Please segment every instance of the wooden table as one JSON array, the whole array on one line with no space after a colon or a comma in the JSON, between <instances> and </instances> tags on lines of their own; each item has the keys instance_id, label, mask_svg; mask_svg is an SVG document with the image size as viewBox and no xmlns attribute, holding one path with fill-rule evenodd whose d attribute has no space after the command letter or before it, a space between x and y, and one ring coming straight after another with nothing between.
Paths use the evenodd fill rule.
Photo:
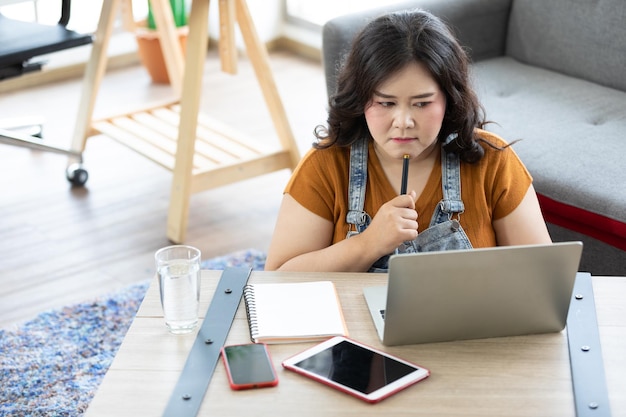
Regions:
<instances>
[{"instance_id":1,"label":"wooden table","mask_svg":"<svg viewBox=\"0 0 626 417\"><path fill-rule=\"evenodd\" d=\"M286 370L280 364L285 358L313 344L270 345L270 349L281 381L277 387L236 392L229 389L221 359L205 396L199 415L208 416L319 416L330 415L379 416L418 415L433 416L575 416L572 386L566 333L392 347L384 347L378 340L362 294L363 286L384 284L387 275L352 273L299 273L253 272L249 282L313 281L330 279L335 282L351 337L427 367L433 372L429 378L375 405L368 404ZM161 416L195 339L195 334L176 336L169 334L165 327L158 294L158 283L154 281L114 361L87 412L87 417L108 416ZM613 416L626 416L626 277L592 277L608 388ZM250 342L245 309L241 302L227 344ZM201 312L206 311L222 271L202 271Z\"/></svg>"}]
</instances>

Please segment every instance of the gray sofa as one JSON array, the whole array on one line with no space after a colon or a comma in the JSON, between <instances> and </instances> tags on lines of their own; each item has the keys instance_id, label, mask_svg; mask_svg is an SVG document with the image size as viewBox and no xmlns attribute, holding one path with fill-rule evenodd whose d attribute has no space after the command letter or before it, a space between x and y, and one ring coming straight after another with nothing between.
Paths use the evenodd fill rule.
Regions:
<instances>
[{"instance_id":1,"label":"gray sofa","mask_svg":"<svg viewBox=\"0 0 626 417\"><path fill-rule=\"evenodd\" d=\"M580 270L597 275L626 275L626 164L623 160L626 156L626 0L415 0L335 18L323 27L323 56L329 95L333 92L336 70L354 35L369 20L387 11L416 8L428 10L450 24L472 59L476 89L486 110L488 120L496 122L487 127L509 141L523 139L513 146L531 173L553 241L582 240L584 247Z\"/></svg>"}]
</instances>

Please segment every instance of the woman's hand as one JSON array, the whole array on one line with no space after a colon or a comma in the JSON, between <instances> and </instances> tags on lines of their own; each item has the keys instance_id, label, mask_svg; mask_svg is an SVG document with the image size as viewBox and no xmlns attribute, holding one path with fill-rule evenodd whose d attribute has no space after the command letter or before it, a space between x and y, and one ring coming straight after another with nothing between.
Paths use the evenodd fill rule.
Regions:
<instances>
[{"instance_id":1,"label":"woman's hand","mask_svg":"<svg viewBox=\"0 0 626 417\"><path fill-rule=\"evenodd\" d=\"M415 206L416 194L414 190L408 194L400 195L382 205L367 228L362 234L371 243L371 247L380 251L378 255L383 256L392 252L404 242L414 240L418 234L418 214L415 210Z\"/></svg>"},{"instance_id":2,"label":"woman's hand","mask_svg":"<svg viewBox=\"0 0 626 417\"><path fill-rule=\"evenodd\" d=\"M284 195L265 266L266 270L366 272L377 259L392 252L404 241L415 239L418 225L415 204L416 194L413 190L410 194L399 196L384 204L365 231L332 245L332 240L334 227L333 223L307 210L288 194Z\"/></svg>"}]
</instances>

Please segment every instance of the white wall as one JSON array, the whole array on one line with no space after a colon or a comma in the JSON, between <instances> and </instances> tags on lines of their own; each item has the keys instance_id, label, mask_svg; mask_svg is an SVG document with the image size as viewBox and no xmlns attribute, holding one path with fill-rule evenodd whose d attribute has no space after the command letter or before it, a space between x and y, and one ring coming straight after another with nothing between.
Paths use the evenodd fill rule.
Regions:
<instances>
[{"instance_id":1,"label":"white wall","mask_svg":"<svg viewBox=\"0 0 626 417\"><path fill-rule=\"evenodd\" d=\"M281 36L283 31L282 3L281 0L248 0L247 4L259 37L262 42L266 43L275 39ZM210 5L209 18L209 36L214 39L219 39L219 16L218 5L220 3L216 0L212 0ZM236 42L239 49L244 49L244 44L238 26L235 31L236 37Z\"/></svg>"}]
</instances>

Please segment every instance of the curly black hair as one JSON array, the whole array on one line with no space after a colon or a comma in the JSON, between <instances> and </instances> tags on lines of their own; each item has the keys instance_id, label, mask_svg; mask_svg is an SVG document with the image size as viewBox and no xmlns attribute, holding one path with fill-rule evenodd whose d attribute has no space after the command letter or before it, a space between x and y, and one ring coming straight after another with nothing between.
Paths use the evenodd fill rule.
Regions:
<instances>
[{"instance_id":1,"label":"curly black hair","mask_svg":"<svg viewBox=\"0 0 626 417\"><path fill-rule=\"evenodd\" d=\"M471 85L469 72L470 62L469 56L460 45L450 29L441 19L426 11L417 9L391 13L379 17L367 24L354 40L352 46L339 71L336 92L329 98L327 127L320 125L315 128L316 142L313 147L320 149L336 146L348 146L362 138L371 138L364 115L365 108L372 98L376 89L388 78L412 62L423 63L446 96L446 109L441 129L438 135L438 141L443 142L450 134L457 134L456 139L446 145L446 151L458 153L463 161L472 163L481 159L485 151L479 143L484 141L476 136L476 128L483 128L486 123L484 109Z\"/></svg>"}]
</instances>

